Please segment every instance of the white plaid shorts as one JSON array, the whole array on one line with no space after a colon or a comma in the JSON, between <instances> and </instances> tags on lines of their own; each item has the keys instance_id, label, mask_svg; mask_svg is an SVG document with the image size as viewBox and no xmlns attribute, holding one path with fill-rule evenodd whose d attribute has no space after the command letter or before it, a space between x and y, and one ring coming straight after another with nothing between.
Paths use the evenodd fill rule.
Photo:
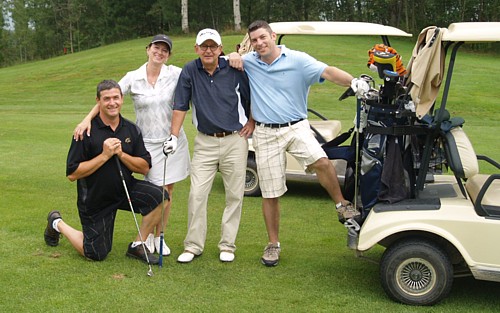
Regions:
<instances>
[{"instance_id":1,"label":"white plaid shorts","mask_svg":"<svg viewBox=\"0 0 500 313\"><path fill-rule=\"evenodd\" d=\"M254 131L252 140L256 155L257 170L259 176L260 186L263 198L276 198L281 196L287 191L286 182L286 152L293 156L305 169L322 157L327 157L314 135L307 120L303 120L290 126L275 128L271 128L263 125L257 126Z\"/></svg>"}]
</instances>

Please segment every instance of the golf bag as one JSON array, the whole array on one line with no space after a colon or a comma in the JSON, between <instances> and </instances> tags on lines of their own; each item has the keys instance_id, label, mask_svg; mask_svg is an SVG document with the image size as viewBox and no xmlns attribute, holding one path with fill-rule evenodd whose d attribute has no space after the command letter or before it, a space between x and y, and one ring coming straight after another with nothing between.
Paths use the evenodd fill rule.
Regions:
<instances>
[{"instance_id":1,"label":"golf bag","mask_svg":"<svg viewBox=\"0 0 500 313\"><path fill-rule=\"evenodd\" d=\"M351 145L344 148L355 152L353 158L348 158L343 190L344 197L352 202L356 199L357 207L361 208L363 220L377 203L395 203L403 200L416 198L427 178L427 173L436 169L443 164L442 149L438 140L440 129L436 129L434 125L446 126L447 123L458 124L447 117L445 112L433 113L433 105L436 98L444 69L442 65L443 57L440 29L435 27L428 27L420 35L407 68L403 66L401 58L395 49L379 43L368 51L367 67L376 72L383 81L382 85L375 87L375 81L370 76L361 75L359 79L363 79L372 84L372 88L358 100L358 109L354 134ZM432 75L428 76L419 75L420 71L430 64L433 69ZM339 100L354 96L353 89L348 89Z\"/></svg>"},{"instance_id":2,"label":"golf bag","mask_svg":"<svg viewBox=\"0 0 500 313\"><path fill-rule=\"evenodd\" d=\"M415 178L415 173L413 167L411 139L411 135L398 134L399 127L407 125L409 119L402 117L398 117L396 113L398 109L398 105L383 103L379 101L364 100L362 112L367 115L366 120L366 126L363 130L364 134L361 146L359 181L360 198L362 205L362 215L364 219L375 204L382 201L390 203L394 203L411 197L415 194L413 189Z\"/></svg>"},{"instance_id":3,"label":"golf bag","mask_svg":"<svg viewBox=\"0 0 500 313\"><path fill-rule=\"evenodd\" d=\"M344 158L347 162L343 190L344 197L352 202L357 195L358 205L361 209L363 220L367 216L372 207L379 202L394 203L414 196L415 171L413 165L412 138L410 134L405 133L405 126L412 124L411 116L414 116L414 112L406 92L403 75L407 73L399 55L395 49L379 44L369 51L369 60L367 66L378 73L385 83L377 88L372 88L357 104L361 106L358 111L359 121L355 128L357 133L348 147L349 151L355 151L358 144L359 153L356 160L355 153L349 154L350 158ZM363 74L362 78L374 84L374 79ZM356 182L356 173L359 193L355 196ZM345 93L340 99L346 98ZM358 165L356 172L356 162Z\"/></svg>"},{"instance_id":4,"label":"golf bag","mask_svg":"<svg viewBox=\"0 0 500 313\"><path fill-rule=\"evenodd\" d=\"M368 51L369 58L367 66L378 73L385 83L378 89L371 90L362 100L362 114L365 114L365 122L360 129L364 134L360 160L359 186L363 219L377 202L395 203L402 200L415 198L418 187L425 178L428 168L421 168L421 163L424 147L429 151L433 151L431 158L439 158L439 144L425 126L427 114L432 109L442 77L443 67L443 47L441 43L442 32L436 27L428 27L420 35L406 70L402 64L402 60L395 49L379 44ZM424 76L418 73L432 65L433 70L432 75ZM434 165L440 165L438 159ZM442 115L439 119L446 120ZM426 167L431 163L425 162Z\"/></svg>"}]
</instances>

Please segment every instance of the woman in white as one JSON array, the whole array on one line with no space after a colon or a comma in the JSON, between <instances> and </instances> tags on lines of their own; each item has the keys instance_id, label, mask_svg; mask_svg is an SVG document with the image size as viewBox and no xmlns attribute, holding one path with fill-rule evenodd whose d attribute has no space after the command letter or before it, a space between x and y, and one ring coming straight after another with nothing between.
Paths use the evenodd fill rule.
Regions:
<instances>
[{"instance_id":1,"label":"woman in white","mask_svg":"<svg viewBox=\"0 0 500 313\"><path fill-rule=\"evenodd\" d=\"M144 179L160 186L163 185L164 173L164 163L163 144L170 136L174 94L181 68L171 65L165 65L172 51L172 41L168 36L162 34L154 36L146 48L148 62L136 70L129 72L118 82L124 95L130 94L133 102L136 116L136 124L141 130L146 148L150 152L152 160L152 167ZM189 167L190 161L187 138L182 128L178 138L178 147L175 153L170 155L167 160L164 188L169 192L170 200L165 209L163 218L164 228L167 223L171 208L174 183L185 179L189 174ZM75 140L81 139L86 130L90 136L90 121L98 112L97 104L77 127L74 132ZM161 223L155 227L155 234L149 234L146 243L151 252L160 251L160 244ZM164 240L163 255L170 255L170 250Z\"/></svg>"}]
</instances>

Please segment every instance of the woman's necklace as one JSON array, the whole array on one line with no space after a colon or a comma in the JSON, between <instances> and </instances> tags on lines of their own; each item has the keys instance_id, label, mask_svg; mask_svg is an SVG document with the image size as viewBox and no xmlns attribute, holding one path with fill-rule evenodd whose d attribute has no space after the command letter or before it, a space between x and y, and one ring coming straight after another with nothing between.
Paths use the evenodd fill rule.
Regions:
<instances>
[{"instance_id":1,"label":"woman's necklace","mask_svg":"<svg viewBox=\"0 0 500 313\"><path fill-rule=\"evenodd\" d=\"M153 75L148 75L148 81L150 84L150 85L154 87L157 81L158 76L154 77Z\"/></svg>"},{"instance_id":2,"label":"woman's necklace","mask_svg":"<svg viewBox=\"0 0 500 313\"><path fill-rule=\"evenodd\" d=\"M152 71L148 71L147 76L148 81L152 87L155 87L155 85L159 76L159 72L155 75L156 74L151 74Z\"/></svg>"}]
</instances>

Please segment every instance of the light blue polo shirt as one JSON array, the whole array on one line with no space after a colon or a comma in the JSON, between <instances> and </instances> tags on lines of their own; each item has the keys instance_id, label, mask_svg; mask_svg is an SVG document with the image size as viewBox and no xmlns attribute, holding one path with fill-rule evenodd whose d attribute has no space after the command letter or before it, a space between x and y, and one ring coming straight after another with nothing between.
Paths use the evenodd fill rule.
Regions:
<instances>
[{"instance_id":1,"label":"light blue polo shirt","mask_svg":"<svg viewBox=\"0 0 500 313\"><path fill-rule=\"evenodd\" d=\"M250 53L244 56L244 68L249 78L252 103L252 115L255 121L265 123L285 123L307 118L307 100L310 86L317 82L323 82L321 75L328 65L319 61L303 52L288 49L284 45L280 45L281 50L281 54L272 64L268 64L260 60L259 56L256 52Z\"/></svg>"}]
</instances>

